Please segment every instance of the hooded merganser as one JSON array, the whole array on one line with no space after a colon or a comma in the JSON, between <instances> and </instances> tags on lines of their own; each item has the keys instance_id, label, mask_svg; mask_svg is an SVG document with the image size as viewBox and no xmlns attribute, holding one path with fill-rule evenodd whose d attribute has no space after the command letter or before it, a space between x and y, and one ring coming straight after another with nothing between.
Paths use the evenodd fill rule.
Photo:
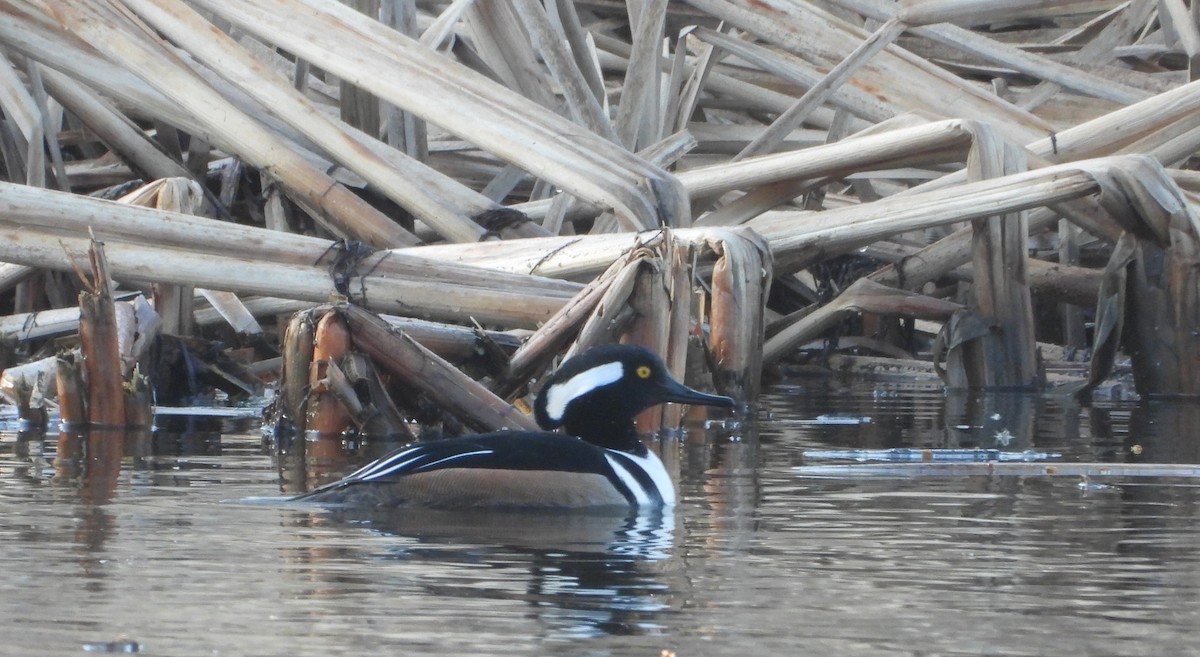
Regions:
<instances>
[{"instance_id":1,"label":"hooded merganser","mask_svg":"<svg viewBox=\"0 0 1200 657\"><path fill-rule=\"evenodd\" d=\"M659 457L645 447L637 435L633 418L644 409L665 402L733 407L732 398L695 391L671 378L662 360L648 349L634 345L606 345L567 360L546 382L534 402L535 419L545 432L509 430L407 445L365 466L341 480L292 499L341 506L370 507L415 506L437 508L509 507L513 508L656 507L675 504L674 486ZM567 434L549 432L562 426Z\"/></svg>"}]
</instances>

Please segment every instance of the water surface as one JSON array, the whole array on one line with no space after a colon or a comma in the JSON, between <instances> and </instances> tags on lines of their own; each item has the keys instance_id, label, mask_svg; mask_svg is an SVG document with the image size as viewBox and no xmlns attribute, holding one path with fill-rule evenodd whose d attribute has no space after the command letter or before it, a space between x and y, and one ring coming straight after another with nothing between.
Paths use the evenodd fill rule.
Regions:
<instances>
[{"instance_id":1,"label":"water surface","mask_svg":"<svg viewBox=\"0 0 1200 657\"><path fill-rule=\"evenodd\" d=\"M976 447L1057 452L1070 462L1197 463L1197 411L1194 404L1114 402L1084 409L1062 400L1013 395L965 399L921 388L840 388L808 383L778 386L765 395L757 424L739 429L693 427L680 443L666 442L667 453L679 455L681 503L673 513L623 516L520 514L367 514L238 502L250 498L279 498L289 485L288 466L252 427L200 421L141 436L2 436L0 458L0 655L58 655L136 651L149 655L469 654L474 655L699 655L794 654L830 656L913 655L1177 655L1195 653L1194 628L1200 624L1200 488L1189 478L1088 478L1057 476L806 476L805 450ZM821 415L863 420L838 424L812 424Z\"/></svg>"}]
</instances>

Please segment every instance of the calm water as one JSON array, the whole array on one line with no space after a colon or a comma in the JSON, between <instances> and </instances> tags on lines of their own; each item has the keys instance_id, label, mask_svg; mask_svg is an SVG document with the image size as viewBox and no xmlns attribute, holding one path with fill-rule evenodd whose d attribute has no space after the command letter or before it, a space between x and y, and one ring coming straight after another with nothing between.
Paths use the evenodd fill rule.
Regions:
<instances>
[{"instance_id":1,"label":"calm water","mask_svg":"<svg viewBox=\"0 0 1200 657\"><path fill-rule=\"evenodd\" d=\"M1040 476L807 476L805 450L911 447L996 447L1059 452L1069 461L1200 463L1200 415L1195 404L1101 404L1092 409L1016 395L970 400L927 390L836 390L804 386L779 386L765 396L756 431L693 428L679 449L682 503L672 515L631 517L510 515L373 517L232 500L280 496L280 461L250 426L168 433L115 440L2 438L0 458L0 655L67 655L122 651L164 656L385 654L540 655L771 655L867 656L878 655L1187 655L1200 653L1200 482L1191 479ZM814 425L806 421L823 414L870 419L866 424ZM84 473L70 455L84 448L94 465Z\"/></svg>"}]
</instances>

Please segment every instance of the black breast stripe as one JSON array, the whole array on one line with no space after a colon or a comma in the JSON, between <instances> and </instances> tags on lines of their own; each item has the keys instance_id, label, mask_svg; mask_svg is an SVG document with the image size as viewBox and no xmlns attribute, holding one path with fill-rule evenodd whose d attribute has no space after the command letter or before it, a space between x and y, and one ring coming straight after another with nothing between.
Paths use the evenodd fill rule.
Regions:
<instances>
[{"instance_id":1,"label":"black breast stripe","mask_svg":"<svg viewBox=\"0 0 1200 657\"><path fill-rule=\"evenodd\" d=\"M635 492L628 487L625 482L613 469L611 466L603 473L609 482L627 501L632 506L638 506L638 501Z\"/></svg>"},{"instance_id":2,"label":"black breast stripe","mask_svg":"<svg viewBox=\"0 0 1200 657\"><path fill-rule=\"evenodd\" d=\"M662 505L663 501L661 492L657 487L653 479L635 460L620 452L613 450L606 450L608 456L634 478L651 499L652 505ZM614 471L608 475L615 487L625 495L632 505L637 505L638 501L636 496Z\"/></svg>"}]
</instances>

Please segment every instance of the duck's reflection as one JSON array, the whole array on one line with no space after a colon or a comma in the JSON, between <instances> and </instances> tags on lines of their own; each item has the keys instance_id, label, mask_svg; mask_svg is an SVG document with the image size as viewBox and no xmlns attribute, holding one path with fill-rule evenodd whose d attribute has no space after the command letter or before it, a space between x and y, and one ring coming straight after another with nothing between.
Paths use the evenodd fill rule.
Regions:
<instances>
[{"instance_id":1,"label":"duck's reflection","mask_svg":"<svg viewBox=\"0 0 1200 657\"><path fill-rule=\"evenodd\" d=\"M394 565L370 569L378 576L381 569L398 577L390 585L415 588L421 596L519 602L529 606L529 614L546 632L545 638L573 639L586 636L643 634L661 625L653 620L656 613L676 606L678 587L669 580L676 543L675 512L659 510L597 513L496 510L466 512L413 509L394 511L337 509L307 516L314 529L356 528L390 540L371 557ZM313 551L309 576L338 581L338 586L313 589L317 596L344 589L352 575L338 565L352 555ZM357 583L368 587L382 583L373 578Z\"/></svg>"},{"instance_id":2,"label":"duck's reflection","mask_svg":"<svg viewBox=\"0 0 1200 657\"><path fill-rule=\"evenodd\" d=\"M415 538L425 542L447 542L501 546L550 552L585 552L612 556L619 555L649 559L662 559L669 555L674 538L674 513L660 509L601 512L522 510L443 510L429 509L369 510L339 509L330 512L329 521L359 525L381 534Z\"/></svg>"}]
</instances>

